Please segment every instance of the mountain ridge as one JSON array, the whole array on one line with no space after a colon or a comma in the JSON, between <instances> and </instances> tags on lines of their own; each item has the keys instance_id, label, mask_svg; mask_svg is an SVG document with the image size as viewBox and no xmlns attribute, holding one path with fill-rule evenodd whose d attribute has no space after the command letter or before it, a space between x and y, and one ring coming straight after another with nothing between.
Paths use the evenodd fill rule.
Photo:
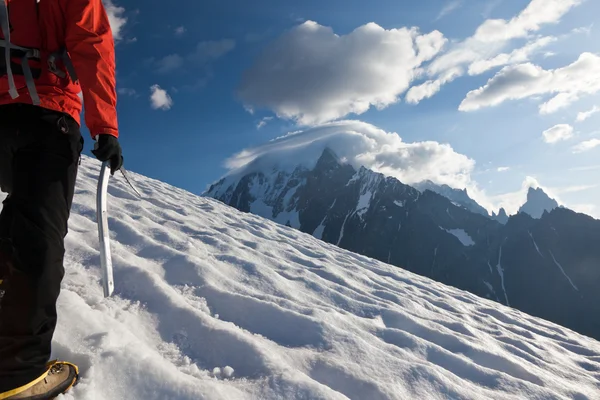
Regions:
<instances>
[{"instance_id":1,"label":"mountain ridge","mask_svg":"<svg viewBox=\"0 0 600 400\"><path fill-rule=\"evenodd\" d=\"M275 169L270 176L259 173L252 173L253 186L248 175L226 189L216 183L206 194L244 211L251 212L298 229L325 241L471 292L545 317L595 337L600 337L600 322L591 322L584 317L588 313L600 313L600 309L591 299L600 300L599 295L586 285L585 296L573 296L574 289L568 282L572 273L577 281L585 279L579 270L585 257L600 261L600 255L592 244L593 237L600 237L600 222L593 219L582 236L577 231L577 222L587 217L568 210L552 210L535 219L523 212L499 222L499 218L475 212L429 189L422 192L393 178L362 168L355 170L352 166L341 163L330 154L325 153L313 169L297 168L292 175ZM542 250L560 254L555 261L549 255L536 260L534 247L527 230L534 230L536 236L546 237L557 231L567 237L579 237L590 249L576 252L571 244L566 248L559 242L553 242ZM558 291L552 294L542 288L534 294L526 286L537 287L538 275L521 273L531 268L546 276L543 280ZM544 304L553 304L553 298L565 299L565 307L573 314L570 318L565 312L542 309ZM591 268L588 278L600 285L600 270ZM224 189L236 196L218 196ZM503 265L500 255L504 249L503 257L511 262ZM532 298L531 302L535 307L527 305L527 297ZM526 278L526 285L517 279ZM556 226L548 224L552 219Z\"/></svg>"}]
</instances>

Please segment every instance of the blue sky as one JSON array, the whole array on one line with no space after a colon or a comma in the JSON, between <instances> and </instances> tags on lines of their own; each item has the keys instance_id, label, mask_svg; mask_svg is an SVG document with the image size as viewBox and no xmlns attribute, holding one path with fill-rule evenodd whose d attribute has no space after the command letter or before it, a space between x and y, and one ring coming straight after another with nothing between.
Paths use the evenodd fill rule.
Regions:
<instances>
[{"instance_id":1,"label":"blue sky","mask_svg":"<svg viewBox=\"0 0 600 400\"><path fill-rule=\"evenodd\" d=\"M286 140L264 144L289 132L302 132L293 138L297 146L321 140L351 160L409 182L427 179L466 188L487 208L507 207L510 213L523 201L527 187L541 185L566 206L600 217L600 112L593 112L600 104L600 31L593 25L600 12L600 3L593 0L435 0L423 2L341 0L292 2L279 0L257 1L180 1L168 6L162 1L105 0L118 39L117 54L120 132L127 168L198 193L228 172L227 166L241 166L249 155L281 151ZM331 121L336 121L334 139L321 139L323 132L331 132Z\"/></svg>"}]
</instances>

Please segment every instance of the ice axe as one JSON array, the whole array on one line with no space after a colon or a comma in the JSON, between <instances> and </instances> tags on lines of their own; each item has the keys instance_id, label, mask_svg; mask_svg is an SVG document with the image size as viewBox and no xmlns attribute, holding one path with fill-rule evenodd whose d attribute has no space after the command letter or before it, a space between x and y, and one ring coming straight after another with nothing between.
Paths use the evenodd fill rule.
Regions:
<instances>
[{"instance_id":1,"label":"ice axe","mask_svg":"<svg viewBox=\"0 0 600 400\"><path fill-rule=\"evenodd\" d=\"M110 235L108 223L108 207L107 194L109 180L111 173L110 162L104 162L101 167L97 192L97 218L100 249L103 288L105 297L111 297L114 291L114 282L112 258L110 244ZM120 170L123 176L129 185L137 195L141 198L142 196L140 192L129 178L126 170L122 167Z\"/></svg>"},{"instance_id":2,"label":"ice axe","mask_svg":"<svg viewBox=\"0 0 600 400\"><path fill-rule=\"evenodd\" d=\"M105 297L110 297L114 291L114 285L113 268L110 244L110 239L108 223L107 194L110 172L110 162L104 162L101 167L98 185L97 196L97 218L100 247L100 251L102 274L102 280Z\"/></svg>"}]
</instances>

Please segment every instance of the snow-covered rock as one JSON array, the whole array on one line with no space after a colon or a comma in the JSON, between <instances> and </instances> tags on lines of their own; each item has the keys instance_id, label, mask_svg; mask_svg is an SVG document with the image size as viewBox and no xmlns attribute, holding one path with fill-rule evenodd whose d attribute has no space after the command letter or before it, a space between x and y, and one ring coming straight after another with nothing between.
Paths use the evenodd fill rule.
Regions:
<instances>
[{"instance_id":1,"label":"snow-covered rock","mask_svg":"<svg viewBox=\"0 0 600 400\"><path fill-rule=\"evenodd\" d=\"M412 185L422 192L429 190L439 194L449 199L455 204L468 210L485 216L489 216L488 211L469 196L467 189L459 189L453 188L447 185L440 185L428 180Z\"/></svg>"}]
</instances>

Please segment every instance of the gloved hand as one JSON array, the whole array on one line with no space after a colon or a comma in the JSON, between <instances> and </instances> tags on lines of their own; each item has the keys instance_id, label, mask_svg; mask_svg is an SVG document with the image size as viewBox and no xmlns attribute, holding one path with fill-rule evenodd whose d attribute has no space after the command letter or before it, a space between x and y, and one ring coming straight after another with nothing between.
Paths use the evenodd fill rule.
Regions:
<instances>
[{"instance_id":1,"label":"gloved hand","mask_svg":"<svg viewBox=\"0 0 600 400\"><path fill-rule=\"evenodd\" d=\"M110 161L111 174L113 175L117 171L123 166L123 161L122 150L118 140L115 136L107 134L98 135L94 150L91 151L96 157L99 160L103 162Z\"/></svg>"}]
</instances>

